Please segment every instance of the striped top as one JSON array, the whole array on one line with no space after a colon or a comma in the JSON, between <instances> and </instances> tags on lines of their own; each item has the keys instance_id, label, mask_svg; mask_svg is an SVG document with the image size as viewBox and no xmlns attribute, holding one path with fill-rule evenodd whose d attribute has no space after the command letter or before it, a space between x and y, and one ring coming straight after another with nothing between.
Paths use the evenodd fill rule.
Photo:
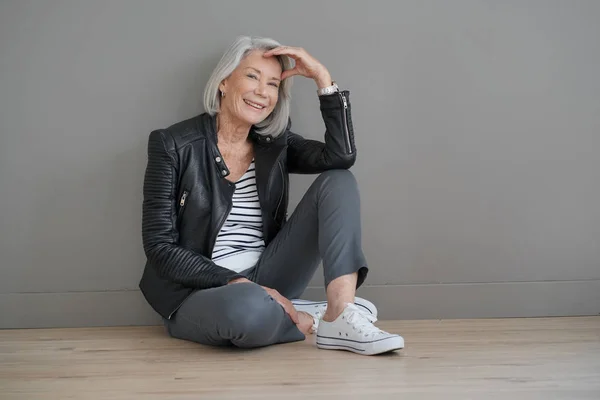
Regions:
<instances>
[{"instance_id":1,"label":"striped top","mask_svg":"<svg viewBox=\"0 0 600 400\"><path fill-rule=\"evenodd\" d=\"M262 230L263 224L255 177L255 163L253 159L246 173L236 182L236 186L233 196L233 206L217 237L211 258L216 264L234 271L239 272L254 266L257 262L265 247Z\"/></svg>"}]
</instances>

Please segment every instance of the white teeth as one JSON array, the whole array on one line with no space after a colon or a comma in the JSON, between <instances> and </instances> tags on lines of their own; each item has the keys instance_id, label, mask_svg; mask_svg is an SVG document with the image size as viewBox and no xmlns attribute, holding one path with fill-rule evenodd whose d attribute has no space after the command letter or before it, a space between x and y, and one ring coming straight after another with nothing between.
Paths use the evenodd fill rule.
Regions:
<instances>
[{"instance_id":1,"label":"white teeth","mask_svg":"<svg viewBox=\"0 0 600 400\"><path fill-rule=\"evenodd\" d=\"M247 100L244 100L246 104L247 104L257 109L261 110L265 107L255 103L251 102Z\"/></svg>"}]
</instances>

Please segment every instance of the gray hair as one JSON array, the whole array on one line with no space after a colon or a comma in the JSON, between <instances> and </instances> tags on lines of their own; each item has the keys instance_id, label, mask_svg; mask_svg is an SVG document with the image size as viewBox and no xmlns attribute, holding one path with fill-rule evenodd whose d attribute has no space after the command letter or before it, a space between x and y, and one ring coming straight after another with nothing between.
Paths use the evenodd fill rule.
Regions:
<instances>
[{"instance_id":1,"label":"gray hair","mask_svg":"<svg viewBox=\"0 0 600 400\"><path fill-rule=\"evenodd\" d=\"M220 111L221 97L219 89L220 83L230 75L240 63L244 57L254 50L269 50L282 45L273 39L268 38L244 36L238 36L224 54L213 71L205 87L203 100L205 109L211 116L216 114ZM279 86L279 97L272 113L263 121L255 125L257 134L277 136L286 130L288 123L290 111L291 89L292 82L290 77L282 81ZM283 70L287 70L293 68L291 59L287 56L278 55L277 58Z\"/></svg>"}]
</instances>

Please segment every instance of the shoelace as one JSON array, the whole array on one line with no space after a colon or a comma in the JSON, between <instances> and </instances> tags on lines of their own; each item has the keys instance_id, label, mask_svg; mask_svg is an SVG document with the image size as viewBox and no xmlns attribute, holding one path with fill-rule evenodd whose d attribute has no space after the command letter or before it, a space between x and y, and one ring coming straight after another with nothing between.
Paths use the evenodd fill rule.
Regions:
<instances>
[{"instance_id":1,"label":"shoelace","mask_svg":"<svg viewBox=\"0 0 600 400\"><path fill-rule=\"evenodd\" d=\"M320 306L318 310L315 313L315 318L316 320L320 320L324 314L326 310L326 306Z\"/></svg>"},{"instance_id":2,"label":"shoelace","mask_svg":"<svg viewBox=\"0 0 600 400\"><path fill-rule=\"evenodd\" d=\"M387 334L387 332L383 331L372 324L377 321L377 318L370 314L362 312L355 307L350 305L345 318L348 324L352 325L352 329L356 331L360 334L364 334L365 337L381 335L382 334Z\"/></svg>"},{"instance_id":3,"label":"shoelace","mask_svg":"<svg viewBox=\"0 0 600 400\"><path fill-rule=\"evenodd\" d=\"M314 313L312 331L315 334L318 329L319 322L326 310L327 306L326 304L322 305L315 306L316 310L317 309Z\"/></svg>"},{"instance_id":4,"label":"shoelace","mask_svg":"<svg viewBox=\"0 0 600 400\"><path fill-rule=\"evenodd\" d=\"M361 333L365 332L365 336L380 334L386 334L387 332L381 330L373 325L372 324L377 321L377 318L365 311L360 309L353 305L349 305L352 310L352 315L357 314L364 316L367 320L360 322L360 317L349 317L347 322L352 323L356 321L355 329L356 329ZM315 306L312 330L313 333L317 331L320 319L322 318L325 313L327 308L327 304L320 304Z\"/></svg>"}]
</instances>

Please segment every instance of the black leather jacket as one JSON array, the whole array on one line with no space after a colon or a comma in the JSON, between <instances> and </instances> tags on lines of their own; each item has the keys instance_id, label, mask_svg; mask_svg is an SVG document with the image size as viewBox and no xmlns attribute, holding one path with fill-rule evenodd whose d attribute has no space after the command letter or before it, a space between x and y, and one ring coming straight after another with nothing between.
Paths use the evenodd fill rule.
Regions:
<instances>
[{"instance_id":1,"label":"black leather jacket","mask_svg":"<svg viewBox=\"0 0 600 400\"><path fill-rule=\"evenodd\" d=\"M216 118L205 113L163 129L150 132L148 144L148 158L143 187L143 208L142 229L143 245L147 260L139 286L146 299L155 311L165 318L170 318L183 302L194 290L221 286L242 275L215 264L210 258L218 233L232 206L232 196L236 186L225 178L230 174L217 147ZM249 135L254 144L257 189L262 211L264 239L266 246L274 238L287 219L289 183L288 173L314 174L331 169L348 169L355 163L356 155L348 90L330 95L319 97L321 113L326 127L324 142L306 139L290 131L290 123L283 134L276 137L259 135L252 129Z\"/></svg>"}]
</instances>

